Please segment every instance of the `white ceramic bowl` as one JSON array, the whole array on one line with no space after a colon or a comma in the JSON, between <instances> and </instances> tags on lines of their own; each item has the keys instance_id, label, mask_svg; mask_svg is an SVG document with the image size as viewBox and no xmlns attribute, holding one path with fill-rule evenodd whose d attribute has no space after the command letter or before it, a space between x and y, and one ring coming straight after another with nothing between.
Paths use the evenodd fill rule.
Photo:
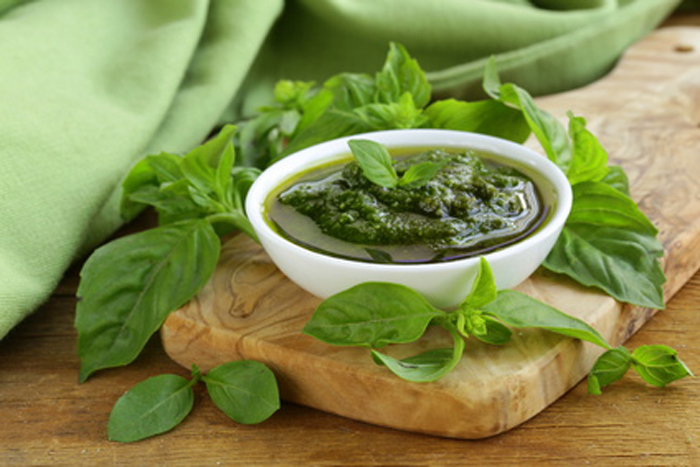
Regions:
<instances>
[{"instance_id":1,"label":"white ceramic bowl","mask_svg":"<svg viewBox=\"0 0 700 467\"><path fill-rule=\"evenodd\" d=\"M246 200L246 212L265 250L282 272L298 285L318 297L325 298L360 283L370 281L392 282L405 285L418 291L437 307L446 308L457 306L469 292L480 262L477 257L432 264L386 264L370 263L337 258L308 250L282 237L269 226L265 219L265 202L270 192L298 174L337 159L347 158L350 152L346 142L351 139L363 138L378 142L390 148L423 147L475 149L489 153L506 163L513 161L519 170L535 182L545 203L553 208L541 228L532 235L514 244L484 255L492 269L499 289L515 287L534 272L551 250L563 227L572 205L572 192L566 177L561 170L544 156L516 143L501 139L478 134L446 130L415 129L375 132L337 139L313 146L293 154L267 168L251 187Z\"/></svg>"}]
</instances>

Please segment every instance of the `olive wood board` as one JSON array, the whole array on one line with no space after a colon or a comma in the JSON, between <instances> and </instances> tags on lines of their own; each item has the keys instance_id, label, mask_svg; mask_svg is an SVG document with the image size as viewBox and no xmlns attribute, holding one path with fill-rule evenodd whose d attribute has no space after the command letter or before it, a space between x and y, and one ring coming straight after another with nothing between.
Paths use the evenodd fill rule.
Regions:
<instances>
[{"instance_id":1,"label":"olive wood board","mask_svg":"<svg viewBox=\"0 0 700 467\"><path fill-rule=\"evenodd\" d=\"M372 361L367 349L330 346L300 333L320 301L290 282L274 265L259 245L240 235L225 242L215 275L195 298L168 317L160 333L166 351L176 362L188 368L194 363L204 370L233 359L253 359L266 363L276 372L283 399L362 421L412 431L450 437L476 439L501 433L536 415L584 378L603 349L539 330L516 331L511 342L499 348L468 340L464 357L453 371L435 383L406 383ZM663 262L668 281L664 287L668 301L700 267L700 28L678 27L656 31L629 49L612 73L588 87L536 100L541 106L563 120L567 109L588 117L590 127L607 149L612 162L623 165L630 177L633 197L658 228L666 251ZM599 291L581 287L570 280L541 270L516 288L591 324L615 346L623 343L654 315L655 310L620 304ZM430 329L424 338L413 344L387 347L386 352L399 359L432 348L451 345L448 334L440 329ZM673 335L664 344L673 345Z\"/></svg>"}]
</instances>

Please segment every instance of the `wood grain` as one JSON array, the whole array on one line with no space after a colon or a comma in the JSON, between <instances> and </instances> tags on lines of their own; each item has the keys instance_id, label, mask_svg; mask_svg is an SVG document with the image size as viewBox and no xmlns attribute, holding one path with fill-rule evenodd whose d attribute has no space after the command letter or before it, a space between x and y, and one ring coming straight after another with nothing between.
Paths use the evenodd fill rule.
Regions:
<instances>
[{"instance_id":1,"label":"wood grain","mask_svg":"<svg viewBox=\"0 0 700 467\"><path fill-rule=\"evenodd\" d=\"M661 390L647 386L633 373L608 388L601 397L587 396L585 382L578 385L536 417L503 435L474 442L419 435L370 425L286 402L280 411L261 425L247 426L234 423L215 407L201 385L196 387L195 408L185 422L167 434L137 443L124 445L106 440L106 425L112 405L128 388L149 377L170 372L187 377L189 372L170 360L156 338L151 341L133 365L98 373L82 386L77 381L79 364L75 353L76 337L73 325L78 266L70 270L51 299L0 343L0 466L53 465L67 466L86 465L216 465L415 466L547 465L564 466L700 466L700 383L687 378ZM670 301L669 306L626 343L631 347L660 343L673 345L696 374L700 368L700 272ZM154 226L142 220L135 225L141 228Z\"/></svg>"},{"instance_id":2,"label":"wood grain","mask_svg":"<svg viewBox=\"0 0 700 467\"><path fill-rule=\"evenodd\" d=\"M535 330L519 331L509 345L499 348L469 342L465 357L451 374L434 384L412 384L399 380L384 369L373 364L365 349L335 348L299 334L318 301L288 281L254 243L238 237L226 244L215 277L192 302L171 315L161 331L165 349L174 360L187 367L194 363L205 369L232 359L251 358L270 364L279 379L285 399L376 424L451 437L479 438L503 432L534 416L576 384L588 371L601 349ZM634 197L660 230L660 238L666 247L665 268L669 280L664 290L669 298L700 268L700 158L696 157L700 141L700 32L694 28L671 28L656 32L630 49L613 73L590 87L538 100L543 107L560 117L569 109L589 117L590 126L608 150L613 161L623 165L630 175ZM652 310L620 305L607 296L541 272L521 285L519 289L592 324L614 345L624 342L652 316ZM393 356L402 357L448 344L446 335L432 329L423 341L389 350Z\"/></svg>"}]
</instances>

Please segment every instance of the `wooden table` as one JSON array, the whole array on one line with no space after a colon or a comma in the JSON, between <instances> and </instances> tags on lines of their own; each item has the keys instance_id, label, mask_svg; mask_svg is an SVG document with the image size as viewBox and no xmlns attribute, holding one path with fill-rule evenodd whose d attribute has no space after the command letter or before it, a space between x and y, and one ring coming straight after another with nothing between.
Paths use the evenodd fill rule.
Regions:
<instances>
[{"instance_id":1,"label":"wooden table","mask_svg":"<svg viewBox=\"0 0 700 467\"><path fill-rule=\"evenodd\" d=\"M215 407L201 386L196 388L196 404L187 421L168 434L126 446L106 441L106 424L113 403L128 388L149 377L164 373L188 374L165 355L157 337L153 338L137 361L128 367L100 372L84 385L77 385L78 361L75 352L76 337L73 324L79 265L69 270L47 303L0 342L0 465L33 464L120 464L257 465L262 464L369 465L481 465L489 463L500 465L528 464L595 465L700 465L700 384L689 378L660 391L645 385L632 373L597 397L587 395L585 381L533 419L503 435L480 441L463 441L443 439L380 428L287 403L271 419L258 426L236 425ZM700 272L677 295L668 306L627 343L631 347L662 342L674 346L690 367L700 373ZM677 15L665 24L700 24L700 15ZM153 217L144 216L121 233L139 230L154 225Z\"/></svg>"}]
</instances>

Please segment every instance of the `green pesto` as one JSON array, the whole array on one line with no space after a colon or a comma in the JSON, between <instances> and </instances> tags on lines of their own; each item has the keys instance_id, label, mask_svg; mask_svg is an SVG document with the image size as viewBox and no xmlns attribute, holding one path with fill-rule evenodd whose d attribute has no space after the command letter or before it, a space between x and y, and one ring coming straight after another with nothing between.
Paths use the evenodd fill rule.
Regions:
<instances>
[{"instance_id":1,"label":"green pesto","mask_svg":"<svg viewBox=\"0 0 700 467\"><path fill-rule=\"evenodd\" d=\"M513 168L498 164L471 151L450 152L446 150L432 149L397 160L395 167L399 177L412 166L425 161L439 162L444 165L426 185L416 188L387 188L376 185L366 179L356 162L312 171L278 190L267 206L269 219L277 231L295 243L331 255L365 261L397 263L436 262L478 255L501 247L519 240L536 230L546 215L535 186L531 180Z\"/></svg>"}]
</instances>

